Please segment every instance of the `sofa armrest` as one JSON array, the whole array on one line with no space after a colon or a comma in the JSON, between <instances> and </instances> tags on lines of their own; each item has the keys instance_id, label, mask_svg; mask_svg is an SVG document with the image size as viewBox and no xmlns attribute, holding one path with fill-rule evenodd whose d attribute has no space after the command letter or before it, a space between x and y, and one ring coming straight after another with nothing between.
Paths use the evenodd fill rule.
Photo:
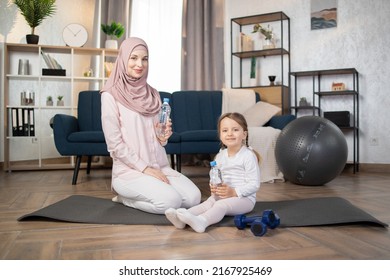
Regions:
<instances>
[{"instance_id":1,"label":"sofa armrest","mask_svg":"<svg viewBox=\"0 0 390 280\"><path fill-rule=\"evenodd\" d=\"M273 116L269 121L269 122L264 125L266 126L270 126L274 128L282 130L287 124L296 119L295 115L276 115L278 116Z\"/></svg>"}]
</instances>

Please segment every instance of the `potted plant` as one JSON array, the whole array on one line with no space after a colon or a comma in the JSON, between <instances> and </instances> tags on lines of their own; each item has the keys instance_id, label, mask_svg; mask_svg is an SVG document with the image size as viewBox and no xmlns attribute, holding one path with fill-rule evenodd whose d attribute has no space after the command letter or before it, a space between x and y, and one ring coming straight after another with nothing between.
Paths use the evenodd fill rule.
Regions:
<instances>
[{"instance_id":1,"label":"potted plant","mask_svg":"<svg viewBox=\"0 0 390 280\"><path fill-rule=\"evenodd\" d=\"M116 39L115 38L119 39L124 33L125 30L122 24L118 22L112 21L111 24L101 24L101 28L104 34L105 33L108 37L109 35L110 39L107 39L105 43L105 48L112 49L117 49L118 47L118 43Z\"/></svg>"},{"instance_id":2,"label":"potted plant","mask_svg":"<svg viewBox=\"0 0 390 280\"><path fill-rule=\"evenodd\" d=\"M55 0L13 0L14 4L18 7L21 13L24 17L27 23L31 28L31 34L26 34L26 40L28 44L38 44L39 40L39 36L35 34L35 28L40 25L45 18L51 16L55 13L56 9L54 3L55 5Z\"/></svg>"},{"instance_id":3,"label":"potted plant","mask_svg":"<svg viewBox=\"0 0 390 280\"><path fill-rule=\"evenodd\" d=\"M64 103L63 96L58 96L57 99L57 106L64 106Z\"/></svg>"},{"instance_id":4,"label":"potted plant","mask_svg":"<svg viewBox=\"0 0 390 280\"><path fill-rule=\"evenodd\" d=\"M49 106L53 106L53 101L52 96L47 96L46 101L46 105Z\"/></svg>"},{"instance_id":5,"label":"potted plant","mask_svg":"<svg viewBox=\"0 0 390 280\"><path fill-rule=\"evenodd\" d=\"M301 97L299 102L299 106L305 107L303 106L308 106L308 103L306 98L305 97Z\"/></svg>"},{"instance_id":6,"label":"potted plant","mask_svg":"<svg viewBox=\"0 0 390 280\"><path fill-rule=\"evenodd\" d=\"M268 49L275 48L275 45L273 39L274 39L274 35L272 29L271 29L268 24L268 28L264 28L261 24L255 24L253 28L253 29L252 33L260 32L265 38L265 42L263 46L264 49Z\"/></svg>"}]
</instances>

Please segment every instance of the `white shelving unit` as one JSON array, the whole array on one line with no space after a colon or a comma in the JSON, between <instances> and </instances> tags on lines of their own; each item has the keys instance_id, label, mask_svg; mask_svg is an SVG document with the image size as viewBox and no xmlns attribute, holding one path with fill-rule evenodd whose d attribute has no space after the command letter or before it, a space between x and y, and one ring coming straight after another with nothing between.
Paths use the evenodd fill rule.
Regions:
<instances>
[{"instance_id":1,"label":"white shelving unit","mask_svg":"<svg viewBox=\"0 0 390 280\"><path fill-rule=\"evenodd\" d=\"M114 62L118 53L118 50L89 48L77 48L62 46L29 45L23 44L5 44L3 61L4 65L3 73L4 77L3 91L4 95L4 171L21 170L48 169L73 167L73 157L63 157L59 155L55 147L50 120L54 115L60 113L77 116L77 105L79 92L85 90L99 90L107 79L104 66L105 62ZM42 52L51 56L65 69L66 75L62 76L43 75L42 69L48 68L42 56ZM18 136L13 133L13 127L25 124L26 130L30 132L31 126L28 121L16 123L14 113L28 116L32 110L34 117L34 133L28 133ZM19 59L28 59L30 68L29 75L18 75ZM24 91L34 92L34 104L23 105L20 94ZM63 96L64 106L56 106L57 96ZM50 107L46 105L47 96L52 96L54 105ZM90 69L94 72L89 76L83 76Z\"/></svg>"}]
</instances>

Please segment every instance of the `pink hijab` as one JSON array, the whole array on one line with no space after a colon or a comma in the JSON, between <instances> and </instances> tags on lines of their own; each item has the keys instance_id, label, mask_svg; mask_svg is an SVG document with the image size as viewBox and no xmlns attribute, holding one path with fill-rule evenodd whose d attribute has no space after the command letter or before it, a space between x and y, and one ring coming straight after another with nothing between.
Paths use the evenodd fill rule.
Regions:
<instances>
[{"instance_id":1,"label":"pink hijab","mask_svg":"<svg viewBox=\"0 0 390 280\"><path fill-rule=\"evenodd\" d=\"M152 116L159 112L161 104L159 92L147 83L148 69L142 77L138 79L133 78L127 74L127 66L129 57L135 48L143 47L148 51L147 45L141 38L131 37L124 40L120 47L119 53L112 71L108 79L101 92L108 92L120 103L127 108L140 113L145 116Z\"/></svg>"}]
</instances>

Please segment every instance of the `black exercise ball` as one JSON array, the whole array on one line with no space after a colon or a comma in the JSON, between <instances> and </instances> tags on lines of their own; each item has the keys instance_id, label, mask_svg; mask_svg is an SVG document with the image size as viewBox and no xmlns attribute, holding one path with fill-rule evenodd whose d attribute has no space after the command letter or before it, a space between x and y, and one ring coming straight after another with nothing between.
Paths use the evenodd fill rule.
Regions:
<instances>
[{"instance_id":1,"label":"black exercise ball","mask_svg":"<svg viewBox=\"0 0 390 280\"><path fill-rule=\"evenodd\" d=\"M345 166L348 155L348 146L343 132L331 121L321 117L315 116L305 116L296 119L284 127L277 139L275 149L275 155L278 166L286 179L293 183L301 185L315 186L322 185L330 181L340 174Z\"/></svg>"}]
</instances>

